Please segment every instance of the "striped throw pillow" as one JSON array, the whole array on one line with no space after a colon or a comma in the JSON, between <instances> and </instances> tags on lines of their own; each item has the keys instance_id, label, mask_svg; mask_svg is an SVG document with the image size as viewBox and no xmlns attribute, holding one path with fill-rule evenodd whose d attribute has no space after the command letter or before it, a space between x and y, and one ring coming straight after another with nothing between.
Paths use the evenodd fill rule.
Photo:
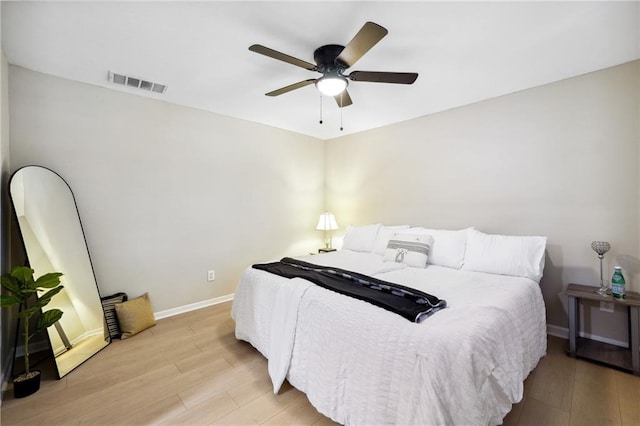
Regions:
<instances>
[{"instance_id":1,"label":"striped throw pillow","mask_svg":"<svg viewBox=\"0 0 640 426\"><path fill-rule=\"evenodd\" d=\"M121 337L121 331L119 325L115 308L115 304L127 301L128 297L126 293L122 292L108 296L102 297L101 300L104 312L107 330L109 335L112 339Z\"/></svg>"}]
</instances>

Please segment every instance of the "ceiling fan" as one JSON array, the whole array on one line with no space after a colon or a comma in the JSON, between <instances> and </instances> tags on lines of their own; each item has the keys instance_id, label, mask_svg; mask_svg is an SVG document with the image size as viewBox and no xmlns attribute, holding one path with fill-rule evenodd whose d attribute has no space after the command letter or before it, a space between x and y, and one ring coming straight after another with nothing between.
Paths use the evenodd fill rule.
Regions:
<instances>
[{"instance_id":1,"label":"ceiling fan","mask_svg":"<svg viewBox=\"0 0 640 426\"><path fill-rule=\"evenodd\" d=\"M321 46L314 51L314 64L285 54L258 44L250 45L249 50L305 69L322 73L322 78L304 80L267 93L266 96L278 96L314 83L322 94L334 97L340 108L348 106L353 103L347 89L349 81L357 81L402 84L412 84L418 77L417 73L361 71L351 71L348 75L344 74L345 70L351 67L387 34L388 30L381 26L372 22L367 22L346 46L332 44Z\"/></svg>"}]
</instances>

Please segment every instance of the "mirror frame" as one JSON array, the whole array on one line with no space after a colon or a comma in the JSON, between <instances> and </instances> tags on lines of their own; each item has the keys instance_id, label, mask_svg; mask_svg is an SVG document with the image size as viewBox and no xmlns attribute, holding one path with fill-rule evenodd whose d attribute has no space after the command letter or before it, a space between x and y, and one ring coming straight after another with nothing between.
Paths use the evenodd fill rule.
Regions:
<instances>
[{"instance_id":1,"label":"mirror frame","mask_svg":"<svg viewBox=\"0 0 640 426\"><path fill-rule=\"evenodd\" d=\"M96 296L100 305L100 311L103 321L103 337L105 344L82 357L78 362L74 362L72 366L61 374L60 367L57 361L57 357L54 350L51 333L55 333L53 325L47 329L47 340L49 348L49 352L52 357L58 379L60 379L81 365L110 344L111 340L106 322L106 318L96 277L82 222L74 193L67 181L58 173L46 167L38 165L28 165L19 168L13 172L9 180L8 187L9 195L13 210L13 217L16 222L16 226L18 230L24 251L26 263L31 267L31 261L29 251L25 242L24 236L24 232L21 226L12 190L12 184L16 176L19 172L23 172L27 169L34 168L42 169L54 175L63 183L69 191L79 226L79 230L82 235L82 240L87 255L88 265L91 270L92 277L96 287ZM46 271L38 272L37 270L35 275L41 275L48 272L65 272L63 271ZM73 349L72 346L57 356L63 354ZM60 337L65 345L67 340L66 337Z\"/></svg>"}]
</instances>

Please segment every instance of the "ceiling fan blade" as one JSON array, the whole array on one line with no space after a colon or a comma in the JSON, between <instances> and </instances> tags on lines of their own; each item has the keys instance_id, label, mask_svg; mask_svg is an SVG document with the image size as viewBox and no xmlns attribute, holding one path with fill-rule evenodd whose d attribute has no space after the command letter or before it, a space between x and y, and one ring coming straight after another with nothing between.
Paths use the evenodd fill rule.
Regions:
<instances>
[{"instance_id":1,"label":"ceiling fan blade","mask_svg":"<svg viewBox=\"0 0 640 426\"><path fill-rule=\"evenodd\" d=\"M249 50L284 62L303 68L308 70L315 71L317 70L316 65L310 63L296 58L266 47L258 44L255 44L251 46L250 45Z\"/></svg>"},{"instance_id":2,"label":"ceiling fan blade","mask_svg":"<svg viewBox=\"0 0 640 426\"><path fill-rule=\"evenodd\" d=\"M270 92L266 93L266 96L278 96L296 89L301 88L314 83L317 79L309 79L307 80L301 81L281 88Z\"/></svg>"},{"instance_id":3,"label":"ceiling fan blade","mask_svg":"<svg viewBox=\"0 0 640 426\"><path fill-rule=\"evenodd\" d=\"M335 99L339 107L341 108L352 105L352 100L347 90L345 89L342 93L334 96Z\"/></svg>"},{"instance_id":4,"label":"ceiling fan blade","mask_svg":"<svg viewBox=\"0 0 640 426\"><path fill-rule=\"evenodd\" d=\"M354 37L345 47L336 59L336 62L341 64L348 68L352 66L366 53L385 36L387 35L388 31L383 27L372 22L367 22Z\"/></svg>"},{"instance_id":5,"label":"ceiling fan blade","mask_svg":"<svg viewBox=\"0 0 640 426\"><path fill-rule=\"evenodd\" d=\"M353 81L375 82L382 83L409 84L413 84L418 77L417 73L384 72L357 71L354 71L349 74L348 78Z\"/></svg>"}]
</instances>

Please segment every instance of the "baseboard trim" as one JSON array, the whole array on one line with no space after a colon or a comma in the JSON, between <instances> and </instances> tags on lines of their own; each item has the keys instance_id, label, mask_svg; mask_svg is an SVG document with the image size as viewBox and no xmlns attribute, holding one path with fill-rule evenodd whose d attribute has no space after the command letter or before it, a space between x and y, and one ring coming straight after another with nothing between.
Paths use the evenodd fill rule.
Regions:
<instances>
[{"instance_id":1,"label":"baseboard trim","mask_svg":"<svg viewBox=\"0 0 640 426\"><path fill-rule=\"evenodd\" d=\"M173 316L203 308L211 306L233 300L234 296L234 293L206 300L165 310L154 313L154 318L157 320Z\"/></svg>"},{"instance_id":2,"label":"baseboard trim","mask_svg":"<svg viewBox=\"0 0 640 426\"><path fill-rule=\"evenodd\" d=\"M568 328L558 326L550 324L547 324L547 334L553 336L567 340L568 340L569 337Z\"/></svg>"},{"instance_id":3,"label":"baseboard trim","mask_svg":"<svg viewBox=\"0 0 640 426\"><path fill-rule=\"evenodd\" d=\"M45 340L40 340L29 343L29 350L30 354L34 354L40 352L49 351L50 347L48 337L47 335ZM18 358L24 355L24 345L18 345L15 354L15 358Z\"/></svg>"},{"instance_id":4,"label":"baseboard trim","mask_svg":"<svg viewBox=\"0 0 640 426\"><path fill-rule=\"evenodd\" d=\"M580 331L578 336L590 339L600 342L622 347L627 348L629 347L629 343L625 341L621 341L604 337L598 335L587 333ZM547 334L553 336L565 339L569 339L569 332L568 328L558 326L550 324L547 324Z\"/></svg>"}]
</instances>

